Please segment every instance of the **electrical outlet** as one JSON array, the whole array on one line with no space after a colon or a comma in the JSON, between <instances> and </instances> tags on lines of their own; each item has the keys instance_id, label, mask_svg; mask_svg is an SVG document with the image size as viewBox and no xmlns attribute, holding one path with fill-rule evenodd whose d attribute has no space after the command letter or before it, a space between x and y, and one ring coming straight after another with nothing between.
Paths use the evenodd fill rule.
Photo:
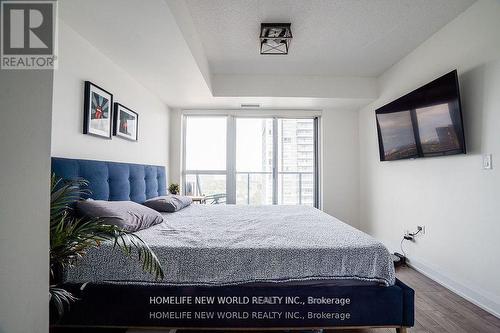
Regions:
<instances>
[{"instance_id":1,"label":"electrical outlet","mask_svg":"<svg viewBox=\"0 0 500 333\"><path fill-rule=\"evenodd\" d=\"M483 157L483 169L488 170L492 169L492 154L484 154Z\"/></svg>"},{"instance_id":2,"label":"electrical outlet","mask_svg":"<svg viewBox=\"0 0 500 333\"><path fill-rule=\"evenodd\" d=\"M426 230L425 226L417 226L417 230L418 230L422 231L420 232L423 236L424 235L426 234Z\"/></svg>"}]
</instances>

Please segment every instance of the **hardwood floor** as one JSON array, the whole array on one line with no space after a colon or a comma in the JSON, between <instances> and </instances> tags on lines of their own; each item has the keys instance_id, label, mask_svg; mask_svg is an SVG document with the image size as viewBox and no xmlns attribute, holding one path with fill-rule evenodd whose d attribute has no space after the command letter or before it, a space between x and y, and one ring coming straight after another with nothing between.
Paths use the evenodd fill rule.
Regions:
<instances>
[{"instance_id":1,"label":"hardwood floor","mask_svg":"<svg viewBox=\"0 0 500 333\"><path fill-rule=\"evenodd\" d=\"M500 320L492 315L443 287L425 276L410 268L407 267L397 268L397 277L415 290L415 326L407 331L413 333L500 333ZM326 330L324 333L395 333L395 329L379 328L375 329L345 330ZM80 332L92 332L91 330L85 329L81 331L75 330L60 330L52 331L56 333L69 332L73 333ZM112 332L121 333L121 330L101 330L97 331L92 331L97 333ZM196 331L178 331L178 333L192 333Z\"/></svg>"},{"instance_id":2,"label":"hardwood floor","mask_svg":"<svg viewBox=\"0 0 500 333\"><path fill-rule=\"evenodd\" d=\"M437 283L418 272L408 267L402 267L397 269L397 277L415 290L415 326L407 331L413 333L500 333L500 320L492 315L445 288ZM325 332L338 333L360 332L367 333L394 333L395 329L367 329L354 331L344 330L334 330Z\"/></svg>"},{"instance_id":3,"label":"hardwood floor","mask_svg":"<svg viewBox=\"0 0 500 333\"><path fill-rule=\"evenodd\" d=\"M412 287L415 291L416 322L414 327L409 331L413 333L427 332L472 333L478 332L493 333L500 333L500 320L492 315L433 281L425 276L408 267L404 267L397 270L397 275L400 280Z\"/></svg>"}]
</instances>

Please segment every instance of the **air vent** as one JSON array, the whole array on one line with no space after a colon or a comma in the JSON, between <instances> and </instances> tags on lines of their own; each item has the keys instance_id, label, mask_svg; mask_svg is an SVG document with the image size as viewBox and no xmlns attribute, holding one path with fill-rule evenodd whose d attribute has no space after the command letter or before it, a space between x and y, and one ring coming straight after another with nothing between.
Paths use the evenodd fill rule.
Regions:
<instances>
[{"instance_id":1,"label":"air vent","mask_svg":"<svg viewBox=\"0 0 500 333\"><path fill-rule=\"evenodd\" d=\"M240 104L240 107L243 108L260 108L260 104Z\"/></svg>"}]
</instances>

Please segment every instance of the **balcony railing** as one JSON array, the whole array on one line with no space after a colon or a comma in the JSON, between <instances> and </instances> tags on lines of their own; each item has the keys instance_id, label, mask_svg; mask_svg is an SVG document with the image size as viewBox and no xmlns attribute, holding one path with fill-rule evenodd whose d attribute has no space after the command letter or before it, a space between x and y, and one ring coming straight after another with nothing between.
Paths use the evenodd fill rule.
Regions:
<instances>
[{"instance_id":1,"label":"balcony railing","mask_svg":"<svg viewBox=\"0 0 500 333\"><path fill-rule=\"evenodd\" d=\"M272 190L272 172L236 172L236 176L238 180L238 176L242 176L247 179L246 180L246 197L245 195L246 200L246 204L250 204L251 196L250 197L251 189L251 176L254 175L266 175L271 176L271 192ZM236 194L237 198L241 195L241 188L237 186L237 190ZM272 201L272 197L271 195L271 199Z\"/></svg>"},{"instance_id":2,"label":"balcony railing","mask_svg":"<svg viewBox=\"0 0 500 333\"><path fill-rule=\"evenodd\" d=\"M314 173L310 171L285 171L277 173L278 179L278 187L276 193L278 202L288 204L309 204L314 205ZM236 192L237 202L249 204L273 204L273 187L274 185L272 177L273 173L269 171L261 172L236 172L237 185ZM191 171L186 176L192 177L190 181L186 180L185 187L185 193L189 195L205 195L207 198L207 203L218 204L226 202L226 181L224 172L215 172ZM260 199L255 200L255 195L256 191L260 191ZM261 185L259 190L251 187L257 184ZM255 180L251 178L260 175L261 179ZM200 177L208 177L202 182ZM243 177L244 187L240 185ZM222 176L224 179L216 179ZM214 177L214 179L207 178Z\"/></svg>"},{"instance_id":3,"label":"balcony railing","mask_svg":"<svg viewBox=\"0 0 500 333\"><path fill-rule=\"evenodd\" d=\"M304 204L304 197L310 197L313 192L312 190L314 181L312 181L310 193L305 193L303 190L305 184L303 179L305 175L313 176L313 172L302 172L287 171L283 172L278 172L278 178L281 175L297 175L298 177L297 190L298 204ZM250 205L251 195L250 197L251 189L251 175L268 175L272 176L272 172L236 172L237 176L240 175L246 176L246 195L244 196L246 199L246 203ZM285 189L282 180L281 186L279 186L278 191L282 190L281 197L283 202L285 194ZM310 204L314 204L313 199ZM237 191L237 196L239 194Z\"/></svg>"}]
</instances>

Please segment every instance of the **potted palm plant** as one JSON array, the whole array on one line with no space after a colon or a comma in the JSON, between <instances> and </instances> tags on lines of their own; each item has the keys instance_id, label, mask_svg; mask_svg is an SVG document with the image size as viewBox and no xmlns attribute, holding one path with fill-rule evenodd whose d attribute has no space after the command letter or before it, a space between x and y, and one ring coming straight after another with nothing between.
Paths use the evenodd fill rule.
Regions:
<instances>
[{"instance_id":1,"label":"potted palm plant","mask_svg":"<svg viewBox=\"0 0 500 333\"><path fill-rule=\"evenodd\" d=\"M75 216L72 206L75 201L90 193L87 189L88 181L81 179L62 181L52 174L51 183L50 229L50 284L49 288L50 300L60 318L63 315L65 308L78 299L72 293L64 289L61 283L61 273L64 269L78 264L78 259L84 256L90 248L98 247L104 242L113 242L114 246L128 256L136 254L144 271L154 275L157 280L163 279L164 275L160 262L155 254L148 245L141 238L134 234L123 230L117 226L106 224L102 220L94 218L80 218Z\"/></svg>"}]
</instances>

